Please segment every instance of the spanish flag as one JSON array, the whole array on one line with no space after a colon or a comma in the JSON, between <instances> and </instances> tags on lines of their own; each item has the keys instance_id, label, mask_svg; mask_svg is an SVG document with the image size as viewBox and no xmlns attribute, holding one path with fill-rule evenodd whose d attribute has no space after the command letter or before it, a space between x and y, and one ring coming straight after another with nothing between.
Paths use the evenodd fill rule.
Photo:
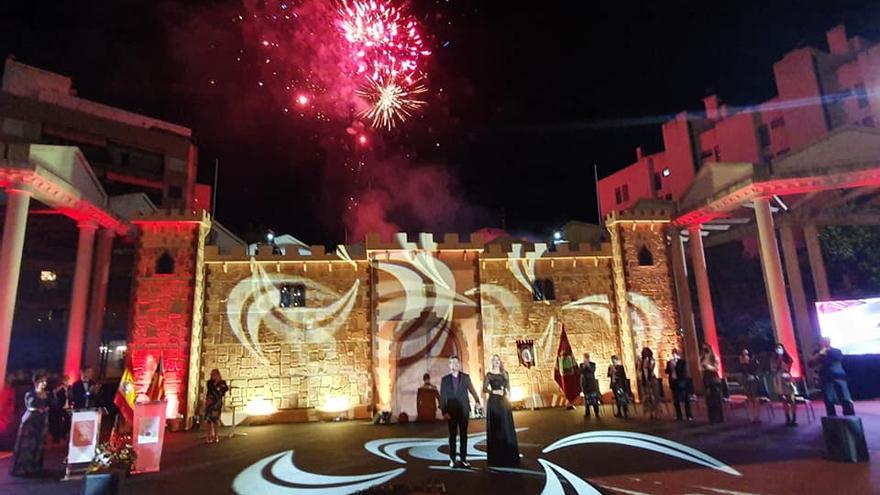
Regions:
<instances>
[{"instance_id":1,"label":"spanish flag","mask_svg":"<svg viewBox=\"0 0 880 495\"><path fill-rule=\"evenodd\" d=\"M164 374L163 360L161 356L160 357L146 393L149 401L159 401L165 399Z\"/></svg>"},{"instance_id":2,"label":"spanish flag","mask_svg":"<svg viewBox=\"0 0 880 495\"><path fill-rule=\"evenodd\" d=\"M126 366L125 370L120 380L118 389L114 399L114 404L118 409L121 415L130 423L133 421L133 411L136 399L136 388L132 371L130 366Z\"/></svg>"}]
</instances>

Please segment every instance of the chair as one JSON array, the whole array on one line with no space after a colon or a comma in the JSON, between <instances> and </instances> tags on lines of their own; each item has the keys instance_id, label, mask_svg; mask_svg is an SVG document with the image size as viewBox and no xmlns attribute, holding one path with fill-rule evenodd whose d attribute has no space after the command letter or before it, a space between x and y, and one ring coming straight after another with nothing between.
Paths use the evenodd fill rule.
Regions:
<instances>
[{"instance_id":1,"label":"chair","mask_svg":"<svg viewBox=\"0 0 880 495\"><path fill-rule=\"evenodd\" d=\"M723 378L723 389L729 392L724 394L722 400L725 405L727 405L729 411L732 413L735 405L740 405L745 412L747 419L749 419L748 404L748 398L746 395L737 393L729 393L730 390L738 391L742 389L738 382L729 383L727 376Z\"/></svg>"}]
</instances>

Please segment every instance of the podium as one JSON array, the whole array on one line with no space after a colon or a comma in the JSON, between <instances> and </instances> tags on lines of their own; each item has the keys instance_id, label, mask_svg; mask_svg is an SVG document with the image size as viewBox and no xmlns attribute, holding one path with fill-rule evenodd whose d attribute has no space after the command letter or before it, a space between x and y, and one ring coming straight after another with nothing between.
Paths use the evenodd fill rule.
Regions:
<instances>
[{"instance_id":1,"label":"podium","mask_svg":"<svg viewBox=\"0 0 880 495\"><path fill-rule=\"evenodd\" d=\"M830 460L853 463L870 461L861 418L854 416L835 416L829 417L822 417L823 436L825 441L827 455Z\"/></svg>"},{"instance_id":2,"label":"podium","mask_svg":"<svg viewBox=\"0 0 880 495\"><path fill-rule=\"evenodd\" d=\"M161 455L164 442L166 412L167 402L163 401L139 402L135 404L132 431L132 443L137 456L132 473L156 472L160 470Z\"/></svg>"},{"instance_id":3,"label":"podium","mask_svg":"<svg viewBox=\"0 0 880 495\"><path fill-rule=\"evenodd\" d=\"M105 412L104 408L85 408L73 410L71 415L68 450L66 461L64 480L76 479L79 474L83 473L94 458L100 436L102 416Z\"/></svg>"}]
</instances>

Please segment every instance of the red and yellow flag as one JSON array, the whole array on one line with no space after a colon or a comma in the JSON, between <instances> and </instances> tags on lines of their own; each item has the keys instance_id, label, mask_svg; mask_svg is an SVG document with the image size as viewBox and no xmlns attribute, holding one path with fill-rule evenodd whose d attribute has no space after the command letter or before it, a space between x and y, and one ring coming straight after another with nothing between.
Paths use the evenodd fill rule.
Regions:
<instances>
[{"instance_id":1,"label":"red and yellow flag","mask_svg":"<svg viewBox=\"0 0 880 495\"><path fill-rule=\"evenodd\" d=\"M557 364L554 373L554 379L560 387L563 392L563 394L570 403L574 401L581 393L579 369L574 357L564 326L562 328L560 341L557 353Z\"/></svg>"},{"instance_id":2,"label":"red and yellow flag","mask_svg":"<svg viewBox=\"0 0 880 495\"><path fill-rule=\"evenodd\" d=\"M162 357L160 356L159 360L146 393L149 401L157 401L165 399L164 374L164 370Z\"/></svg>"},{"instance_id":3,"label":"red and yellow flag","mask_svg":"<svg viewBox=\"0 0 880 495\"><path fill-rule=\"evenodd\" d=\"M123 374L120 380L118 389L114 399L114 404L119 410L121 415L130 423L133 421L133 412L136 399L136 388L131 367L127 365Z\"/></svg>"}]
</instances>

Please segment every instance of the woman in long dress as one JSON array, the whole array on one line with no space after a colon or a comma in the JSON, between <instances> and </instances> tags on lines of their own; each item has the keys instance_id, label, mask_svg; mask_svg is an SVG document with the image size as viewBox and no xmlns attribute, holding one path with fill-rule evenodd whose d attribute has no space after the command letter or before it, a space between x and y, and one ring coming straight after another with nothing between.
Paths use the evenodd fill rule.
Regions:
<instances>
[{"instance_id":1,"label":"woman in long dress","mask_svg":"<svg viewBox=\"0 0 880 495\"><path fill-rule=\"evenodd\" d=\"M793 359L787 352L783 344L779 343L776 348L774 357L771 362L771 371L773 375L773 384L775 393L778 395L783 405L784 412L786 417L786 426L797 426L796 410L797 406L795 399L797 392L794 381L791 374L791 370L793 363Z\"/></svg>"},{"instance_id":2,"label":"woman in long dress","mask_svg":"<svg viewBox=\"0 0 880 495\"><path fill-rule=\"evenodd\" d=\"M224 396L228 390L228 386L222 378L218 369L213 369L210 374L210 378L206 385L205 419L209 426L209 434L205 443L215 443L219 442L217 426L220 421Z\"/></svg>"},{"instance_id":3,"label":"woman in long dress","mask_svg":"<svg viewBox=\"0 0 880 495\"><path fill-rule=\"evenodd\" d=\"M42 472L44 447L48 433L48 412L51 401L46 387L47 383L45 375L36 375L33 380L34 388L25 394L25 403L26 409L22 417L14 447L12 463L10 467L10 474L14 476L23 476L36 475Z\"/></svg>"},{"instance_id":4,"label":"woman in long dress","mask_svg":"<svg viewBox=\"0 0 880 495\"><path fill-rule=\"evenodd\" d=\"M718 367L719 367L718 359L712 347L705 343L703 343L700 362L703 377L708 416L711 423L719 423L723 422L723 412L722 389Z\"/></svg>"},{"instance_id":5,"label":"woman in long dress","mask_svg":"<svg viewBox=\"0 0 880 495\"><path fill-rule=\"evenodd\" d=\"M630 401L631 391L625 369L617 355L611 357L612 364L608 367L607 375L610 380L611 390L615 400L616 410L613 416L618 417L628 418L628 405Z\"/></svg>"},{"instance_id":6,"label":"woman in long dress","mask_svg":"<svg viewBox=\"0 0 880 495\"><path fill-rule=\"evenodd\" d=\"M488 462L489 466L504 467L518 466L520 459L518 445L509 398L510 390L509 376L502 363L500 358L497 354L492 356L491 363L491 370L485 375L483 392L488 395L486 416L487 428L487 446Z\"/></svg>"},{"instance_id":7,"label":"woman in long dress","mask_svg":"<svg viewBox=\"0 0 880 495\"><path fill-rule=\"evenodd\" d=\"M659 411L659 392L658 381L655 372L656 363L650 348L643 348L639 362L639 383L644 411L649 415L650 419L657 419Z\"/></svg>"}]
</instances>

